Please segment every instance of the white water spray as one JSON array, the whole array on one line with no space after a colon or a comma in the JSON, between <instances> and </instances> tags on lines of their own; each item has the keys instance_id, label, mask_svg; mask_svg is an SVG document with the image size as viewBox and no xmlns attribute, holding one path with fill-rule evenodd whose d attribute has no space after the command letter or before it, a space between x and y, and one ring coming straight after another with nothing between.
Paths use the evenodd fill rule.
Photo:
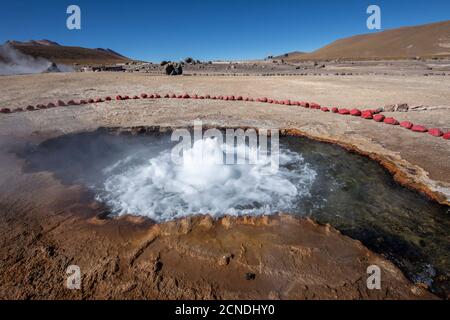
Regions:
<instances>
[{"instance_id":1,"label":"white water spray","mask_svg":"<svg viewBox=\"0 0 450 320\"><path fill-rule=\"evenodd\" d=\"M215 216L228 215L258 215L289 211L299 198L308 196L310 188L315 179L316 173L304 161L301 155L287 150L280 150L280 168L276 174L270 174L270 161L255 164L229 165L217 163L217 154L223 153L226 147L215 139L197 140L191 149L183 154L184 161L179 165L172 163L170 150L163 151L156 156L138 165L132 165L137 160L132 156L122 160L105 169L109 177L104 184L104 192L98 195L99 200L104 201L119 215L128 214L143 215L159 222L194 214L209 214ZM258 150L237 146L235 150L237 158L246 158L255 157ZM285 166L292 166L287 170Z\"/></svg>"}]
</instances>

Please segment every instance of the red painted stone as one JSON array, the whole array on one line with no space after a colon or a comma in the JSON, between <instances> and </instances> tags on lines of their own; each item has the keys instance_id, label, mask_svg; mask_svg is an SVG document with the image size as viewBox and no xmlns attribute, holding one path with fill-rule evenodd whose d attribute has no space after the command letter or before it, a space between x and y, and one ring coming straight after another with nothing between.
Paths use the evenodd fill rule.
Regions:
<instances>
[{"instance_id":1,"label":"red painted stone","mask_svg":"<svg viewBox=\"0 0 450 320\"><path fill-rule=\"evenodd\" d=\"M421 125L416 125L412 126L411 130L415 132L425 133L429 130L427 128Z\"/></svg>"},{"instance_id":2,"label":"red painted stone","mask_svg":"<svg viewBox=\"0 0 450 320\"><path fill-rule=\"evenodd\" d=\"M103 102L103 99L99 97L95 99L95 103L99 103Z\"/></svg>"},{"instance_id":3,"label":"red painted stone","mask_svg":"<svg viewBox=\"0 0 450 320\"><path fill-rule=\"evenodd\" d=\"M117 100L122 100L123 99L121 95L118 95L114 98Z\"/></svg>"},{"instance_id":4,"label":"red painted stone","mask_svg":"<svg viewBox=\"0 0 450 320\"><path fill-rule=\"evenodd\" d=\"M90 98L89 100L88 98L88 103L94 103L95 102L94 99Z\"/></svg>"},{"instance_id":5,"label":"red painted stone","mask_svg":"<svg viewBox=\"0 0 450 320\"><path fill-rule=\"evenodd\" d=\"M352 109L351 111L350 109L350 114L353 116L359 116L357 117L361 116L362 113L361 112L359 109Z\"/></svg>"},{"instance_id":6,"label":"red painted stone","mask_svg":"<svg viewBox=\"0 0 450 320\"><path fill-rule=\"evenodd\" d=\"M325 107L323 107L320 109L324 112L330 112L329 108Z\"/></svg>"},{"instance_id":7,"label":"red painted stone","mask_svg":"<svg viewBox=\"0 0 450 320\"><path fill-rule=\"evenodd\" d=\"M385 118L384 121L384 123L391 125L399 125L399 123L395 118L389 117L390 118Z\"/></svg>"},{"instance_id":8,"label":"red painted stone","mask_svg":"<svg viewBox=\"0 0 450 320\"><path fill-rule=\"evenodd\" d=\"M113 99L109 96L107 96L106 98L105 96L105 101L110 101Z\"/></svg>"},{"instance_id":9,"label":"red painted stone","mask_svg":"<svg viewBox=\"0 0 450 320\"><path fill-rule=\"evenodd\" d=\"M440 129L436 128L431 128L433 129L429 129L428 132L431 135L436 137L440 137L444 135L444 134Z\"/></svg>"},{"instance_id":10,"label":"red painted stone","mask_svg":"<svg viewBox=\"0 0 450 320\"><path fill-rule=\"evenodd\" d=\"M443 139L450 140L450 132L448 132L443 135Z\"/></svg>"},{"instance_id":11,"label":"red painted stone","mask_svg":"<svg viewBox=\"0 0 450 320\"><path fill-rule=\"evenodd\" d=\"M369 110L365 110L367 111L363 111L361 114L361 117L365 119L373 119L373 113Z\"/></svg>"},{"instance_id":12,"label":"red painted stone","mask_svg":"<svg viewBox=\"0 0 450 320\"><path fill-rule=\"evenodd\" d=\"M338 113L339 109L336 107L334 107L330 110L334 113Z\"/></svg>"},{"instance_id":13,"label":"red painted stone","mask_svg":"<svg viewBox=\"0 0 450 320\"><path fill-rule=\"evenodd\" d=\"M236 99L236 100L241 101L243 100L243 97L242 96L238 96Z\"/></svg>"},{"instance_id":14,"label":"red painted stone","mask_svg":"<svg viewBox=\"0 0 450 320\"><path fill-rule=\"evenodd\" d=\"M11 113L11 110L8 108L2 108L1 110L0 108L0 113L2 113L6 114Z\"/></svg>"},{"instance_id":15,"label":"red painted stone","mask_svg":"<svg viewBox=\"0 0 450 320\"><path fill-rule=\"evenodd\" d=\"M383 122L385 118L385 116L381 114L377 114L373 116L373 120L377 122Z\"/></svg>"},{"instance_id":16,"label":"red painted stone","mask_svg":"<svg viewBox=\"0 0 450 320\"><path fill-rule=\"evenodd\" d=\"M211 97L208 93L206 96L205 94L205 99L211 99Z\"/></svg>"},{"instance_id":17,"label":"red painted stone","mask_svg":"<svg viewBox=\"0 0 450 320\"><path fill-rule=\"evenodd\" d=\"M338 113L342 115L349 115L350 113L350 111L349 110L344 108L345 109L339 109Z\"/></svg>"},{"instance_id":18,"label":"red painted stone","mask_svg":"<svg viewBox=\"0 0 450 320\"><path fill-rule=\"evenodd\" d=\"M140 97L141 95L141 99L142 97L144 99L148 97L149 96L145 93L141 93Z\"/></svg>"},{"instance_id":19,"label":"red painted stone","mask_svg":"<svg viewBox=\"0 0 450 320\"><path fill-rule=\"evenodd\" d=\"M400 122L400 126L407 129L411 129L413 127L413 123L412 123L408 121L402 121L404 122Z\"/></svg>"}]
</instances>

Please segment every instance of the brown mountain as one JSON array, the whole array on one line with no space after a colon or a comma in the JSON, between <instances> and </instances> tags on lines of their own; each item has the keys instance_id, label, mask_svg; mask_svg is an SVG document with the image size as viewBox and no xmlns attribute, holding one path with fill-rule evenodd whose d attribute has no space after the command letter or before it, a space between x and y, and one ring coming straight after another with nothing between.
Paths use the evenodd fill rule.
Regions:
<instances>
[{"instance_id":1,"label":"brown mountain","mask_svg":"<svg viewBox=\"0 0 450 320\"><path fill-rule=\"evenodd\" d=\"M406 27L368 34L360 35L355 36L338 40L320 49L308 54L291 54L284 59L288 61L310 60L351 59L397 59L421 57L450 57L450 20L442 22L418 26Z\"/></svg>"},{"instance_id":2,"label":"brown mountain","mask_svg":"<svg viewBox=\"0 0 450 320\"><path fill-rule=\"evenodd\" d=\"M284 59L292 57L298 57L298 56L306 54L307 53L299 51L295 51L293 52L285 53L285 54L273 57L275 59Z\"/></svg>"},{"instance_id":3,"label":"brown mountain","mask_svg":"<svg viewBox=\"0 0 450 320\"><path fill-rule=\"evenodd\" d=\"M67 64L72 64L76 63L81 64L110 64L130 61L130 59L110 49L103 49L101 48L93 49L71 46L64 46L49 40L32 40L27 42L11 41L7 42L9 45L23 53L35 57L41 57L56 63Z\"/></svg>"}]
</instances>

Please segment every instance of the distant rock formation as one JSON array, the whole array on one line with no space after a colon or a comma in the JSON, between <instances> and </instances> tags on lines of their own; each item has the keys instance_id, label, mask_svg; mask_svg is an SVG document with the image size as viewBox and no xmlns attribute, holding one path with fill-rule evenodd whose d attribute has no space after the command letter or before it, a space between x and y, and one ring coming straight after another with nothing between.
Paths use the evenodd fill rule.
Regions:
<instances>
[{"instance_id":1,"label":"distant rock formation","mask_svg":"<svg viewBox=\"0 0 450 320\"><path fill-rule=\"evenodd\" d=\"M175 75L182 75L183 71L182 65L177 63L167 63L165 67L165 73L172 76Z\"/></svg>"}]
</instances>

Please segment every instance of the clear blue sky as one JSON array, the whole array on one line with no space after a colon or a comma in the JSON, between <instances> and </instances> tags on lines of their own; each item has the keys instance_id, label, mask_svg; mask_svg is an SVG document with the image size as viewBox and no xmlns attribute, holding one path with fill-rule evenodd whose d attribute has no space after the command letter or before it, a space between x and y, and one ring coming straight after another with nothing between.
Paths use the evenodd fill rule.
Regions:
<instances>
[{"instance_id":1,"label":"clear blue sky","mask_svg":"<svg viewBox=\"0 0 450 320\"><path fill-rule=\"evenodd\" d=\"M190 56L205 60L262 58L272 54L278 54L294 51L312 51L337 39L351 35L372 32L366 28L366 9L371 4L378 4L382 10L382 29L388 29L404 26L450 20L450 0L328 0L324 1L290 0L269 1L265 0L149 0L145 1L129 0L125 1L109 0L28 0L2 0L0 11L0 43L9 40L50 39L65 45L74 45L94 48L99 47L110 48L132 58L153 61L159 61L165 59L175 60ZM82 9L82 30L70 31L66 28L66 7L71 4L78 4Z\"/></svg>"}]
</instances>

